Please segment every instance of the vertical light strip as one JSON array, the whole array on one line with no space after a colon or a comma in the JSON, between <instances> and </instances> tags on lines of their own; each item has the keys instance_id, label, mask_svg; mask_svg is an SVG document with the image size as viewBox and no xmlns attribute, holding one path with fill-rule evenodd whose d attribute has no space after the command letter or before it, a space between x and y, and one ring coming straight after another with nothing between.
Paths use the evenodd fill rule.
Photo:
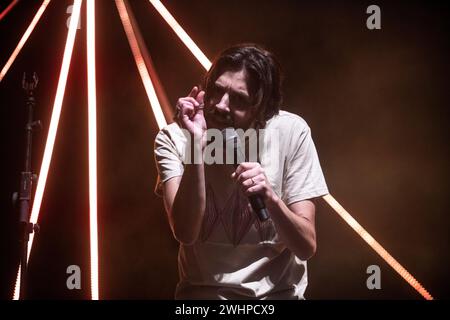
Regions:
<instances>
[{"instance_id":1,"label":"vertical light strip","mask_svg":"<svg viewBox=\"0 0 450 320\"><path fill-rule=\"evenodd\" d=\"M16 47L8 60L0 72L0 82L1 82L11 66L23 47L45 10L50 1L51 0L44 0L33 19Z\"/></svg>"},{"instance_id":2,"label":"vertical light strip","mask_svg":"<svg viewBox=\"0 0 450 320\"><path fill-rule=\"evenodd\" d=\"M433 298L427 290L398 262L364 229L330 194L323 197L323 198L344 220L352 229L358 233L369 246L373 249L402 277L419 293L427 300L433 300Z\"/></svg>"},{"instance_id":3,"label":"vertical light strip","mask_svg":"<svg viewBox=\"0 0 450 320\"><path fill-rule=\"evenodd\" d=\"M159 0L149 0L150 2L174 31L181 40L188 48L207 71L211 67L211 63L205 55L194 42L190 37L178 23L175 19L171 14Z\"/></svg>"},{"instance_id":4,"label":"vertical light strip","mask_svg":"<svg viewBox=\"0 0 450 320\"><path fill-rule=\"evenodd\" d=\"M12 10L19 1L20 0L13 0L0 14L0 21Z\"/></svg>"},{"instance_id":5,"label":"vertical light strip","mask_svg":"<svg viewBox=\"0 0 450 320\"><path fill-rule=\"evenodd\" d=\"M71 60L80 12L82 0L74 0L73 9L68 32L59 79L49 128L47 139L35 194L33 204L30 220L33 224L37 223L48 174L58 127L61 111L68 75ZM16 278L16 285L14 295L15 300L19 299L20 277ZM28 249L27 262L29 259L34 237L34 233L31 233L28 245Z\"/></svg>"},{"instance_id":6,"label":"vertical light strip","mask_svg":"<svg viewBox=\"0 0 450 320\"><path fill-rule=\"evenodd\" d=\"M155 117L159 128L162 128L167 125L167 124L152 82L140 49L128 15L126 6L122 0L116 0L115 2L127 37L139 72L149 100Z\"/></svg>"},{"instance_id":7,"label":"vertical light strip","mask_svg":"<svg viewBox=\"0 0 450 320\"><path fill-rule=\"evenodd\" d=\"M88 125L89 147L89 192L90 214L90 247L91 269L91 300L99 300L98 258L98 236L97 213L97 145L96 110L96 87L95 42L95 0L87 0L87 52L88 96Z\"/></svg>"}]
</instances>

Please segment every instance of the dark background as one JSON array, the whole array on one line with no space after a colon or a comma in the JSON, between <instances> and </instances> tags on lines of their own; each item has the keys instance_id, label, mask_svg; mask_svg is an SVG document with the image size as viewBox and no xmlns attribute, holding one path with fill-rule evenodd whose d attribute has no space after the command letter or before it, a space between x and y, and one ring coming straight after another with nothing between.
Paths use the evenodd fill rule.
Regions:
<instances>
[{"instance_id":1,"label":"dark background","mask_svg":"<svg viewBox=\"0 0 450 320\"><path fill-rule=\"evenodd\" d=\"M363 1L165 1L164 4L210 59L228 45L243 42L259 42L278 55L285 72L284 109L301 115L310 125L331 194L401 263L437 298L450 298L449 277L449 172L448 163L449 5L444 2L406 1L373 2ZM100 269L100 297L104 299L172 299L177 279L177 244L171 235L161 201L153 193L156 175L152 147L157 127L114 3L105 0L97 2L98 191ZM87 105L85 7L83 3L81 29L77 35L55 147L40 214L41 232L35 239L29 267L30 298L89 299L89 245ZM43 121L44 130L34 136L33 168L39 170L45 144L67 33L67 8L72 1L52 1L13 66L0 84L1 139L0 246L0 298L10 299L18 261L16 217L10 201L11 193L17 189L23 164L25 109L21 83L22 73L36 71L40 77L35 117ZM305 296L310 299L422 299L419 295L396 273L324 202L320 201L317 214L318 252L309 262L309 286ZM204 73L203 68L146 0L132 0L131 4L148 48L172 105L200 81ZM0 24L0 66L5 63L40 5L41 1L21 1ZM80 265L82 272L82 290L66 289L66 267L73 264ZM371 3L381 6L382 30L366 29L366 9ZM368 290L366 268L373 263L381 267L381 290Z\"/></svg>"}]
</instances>

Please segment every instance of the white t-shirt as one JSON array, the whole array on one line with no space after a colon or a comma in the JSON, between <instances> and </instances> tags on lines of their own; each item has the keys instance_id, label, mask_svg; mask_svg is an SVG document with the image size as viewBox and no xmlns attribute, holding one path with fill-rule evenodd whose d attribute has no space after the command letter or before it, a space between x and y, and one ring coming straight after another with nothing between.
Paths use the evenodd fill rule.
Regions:
<instances>
[{"instance_id":1,"label":"white t-shirt","mask_svg":"<svg viewBox=\"0 0 450 320\"><path fill-rule=\"evenodd\" d=\"M199 239L192 245L180 244L178 259L179 275L180 279L176 289L175 298L180 299L302 299L307 285L307 263L298 258L280 241L271 218L261 224L248 204L248 200L230 176L234 169L232 165L205 165L206 209ZM288 205L303 200L319 197L328 194L327 187L308 125L301 117L285 111L281 111L267 122L259 159L274 192ZM161 184L173 177L182 176L183 172L187 139L177 124L173 123L162 129L155 138L155 158L159 175L156 190L157 194L161 195Z\"/></svg>"}]
</instances>

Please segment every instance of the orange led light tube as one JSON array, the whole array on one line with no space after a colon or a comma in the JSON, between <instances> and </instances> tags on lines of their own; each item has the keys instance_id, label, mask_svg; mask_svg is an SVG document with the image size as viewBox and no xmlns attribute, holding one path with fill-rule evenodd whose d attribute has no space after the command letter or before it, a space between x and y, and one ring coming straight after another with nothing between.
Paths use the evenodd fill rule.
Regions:
<instances>
[{"instance_id":1,"label":"orange led light tube","mask_svg":"<svg viewBox=\"0 0 450 320\"><path fill-rule=\"evenodd\" d=\"M188 48L199 62L201 63L203 67L208 71L211 66L211 62L199 48L185 31L178 23L175 19L162 3L158 0L149 0L150 2L160 14L163 18L169 25L181 40Z\"/></svg>"},{"instance_id":2,"label":"orange led light tube","mask_svg":"<svg viewBox=\"0 0 450 320\"><path fill-rule=\"evenodd\" d=\"M341 206L330 194L323 196L323 198L341 217L354 231L358 233L369 246L373 249L406 281L419 293L427 300L433 300L433 298L430 294L409 272L386 251L364 228Z\"/></svg>"},{"instance_id":3,"label":"orange led light tube","mask_svg":"<svg viewBox=\"0 0 450 320\"><path fill-rule=\"evenodd\" d=\"M13 0L0 14L0 21L12 10L19 1L20 0Z\"/></svg>"},{"instance_id":4,"label":"orange led light tube","mask_svg":"<svg viewBox=\"0 0 450 320\"><path fill-rule=\"evenodd\" d=\"M96 108L96 81L95 58L95 0L87 0L87 51L88 95L88 112L89 164L89 179L90 231L90 248L91 270L91 300L99 300L98 257L98 236L97 213L97 147Z\"/></svg>"},{"instance_id":5,"label":"orange led light tube","mask_svg":"<svg viewBox=\"0 0 450 320\"><path fill-rule=\"evenodd\" d=\"M126 6L123 0L116 0L115 2L127 37L140 75L149 100L155 117L159 128L162 128L167 125L166 121L153 84L148 71L141 51L135 34L133 30L127 10Z\"/></svg>"},{"instance_id":6,"label":"orange led light tube","mask_svg":"<svg viewBox=\"0 0 450 320\"><path fill-rule=\"evenodd\" d=\"M0 72L0 83L6 74L18 55L28 39L38 22L48 5L50 1L51 0L44 0L33 19L20 40L18 44L12 53L10 57Z\"/></svg>"}]
</instances>

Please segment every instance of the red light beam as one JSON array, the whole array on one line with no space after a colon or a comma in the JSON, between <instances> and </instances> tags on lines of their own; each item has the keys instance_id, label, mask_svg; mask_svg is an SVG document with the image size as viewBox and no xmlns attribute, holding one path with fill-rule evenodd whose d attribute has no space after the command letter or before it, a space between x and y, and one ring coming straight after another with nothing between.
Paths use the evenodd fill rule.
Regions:
<instances>
[{"instance_id":1,"label":"red light beam","mask_svg":"<svg viewBox=\"0 0 450 320\"><path fill-rule=\"evenodd\" d=\"M89 163L89 192L90 214L90 248L91 270L91 300L99 300L98 258L98 234L97 211L97 143L96 112L96 88L95 43L95 0L87 0L87 49L88 95L88 111Z\"/></svg>"},{"instance_id":2,"label":"red light beam","mask_svg":"<svg viewBox=\"0 0 450 320\"><path fill-rule=\"evenodd\" d=\"M12 10L19 1L20 0L13 0L0 14L0 21Z\"/></svg>"},{"instance_id":3,"label":"red light beam","mask_svg":"<svg viewBox=\"0 0 450 320\"><path fill-rule=\"evenodd\" d=\"M147 68L135 34L125 5L123 0L116 0L115 2L127 37L140 75L149 100L152 109L159 128L162 128L167 125L166 119L165 118L154 87Z\"/></svg>"},{"instance_id":4,"label":"red light beam","mask_svg":"<svg viewBox=\"0 0 450 320\"><path fill-rule=\"evenodd\" d=\"M180 39L188 48L201 64L208 71L211 66L211 62L199 48L185 31L166 8L159 0L149 0L150 2L163 18L169 25Z\"/></svg>"},{"instance_id":5,"label":"red light beam","mask_svg":"<svg viewBox=\"0 0 450 320\"><path fill-rule=\"evenodd\" d=\"M33 19L16 47L8 60L0 72L0 83L8 71L18 55L36 26L41 17L48 5L50 1L51 0L44 0Z\"/></svg>"},{"instance_id":6,"label":"red light beam","mask_svg":"<svg viewBox=\"0 0 450 320\"><path fill-rule=\"evenodd\" d=\"M330 194L322 197L341 217L374 251L378 253L385 262L390 266L409 284L420 294L427 300L433 300L433 298L427 290L397 261L363 228Z\"/></svg>"}]
</instances>

